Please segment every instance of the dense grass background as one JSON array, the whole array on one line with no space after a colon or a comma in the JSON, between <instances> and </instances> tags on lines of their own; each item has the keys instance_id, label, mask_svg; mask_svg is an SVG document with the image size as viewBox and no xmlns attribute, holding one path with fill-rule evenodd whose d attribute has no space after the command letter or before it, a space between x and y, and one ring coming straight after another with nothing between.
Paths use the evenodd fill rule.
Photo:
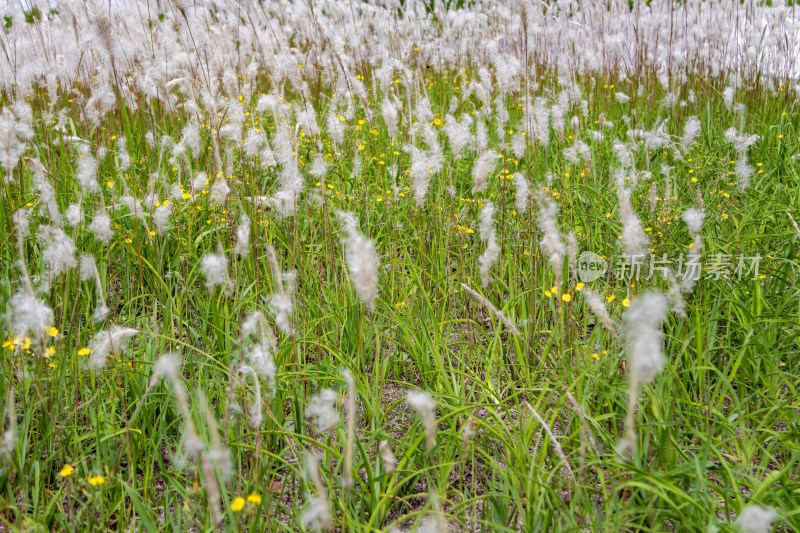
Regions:
<instances>
[{"instance_id":1,"label":"dense grass background","mask_svg":"<svg viewBox=\"0 0 800 533\"><path fill-rule=\"evenodd\" d=\"M724 140L724 130L740 121L723 103L720 84L695 80L696 103L662 108L663 91L653 78L640 81L582 80L590 111L577 132L568 125L563 139L553 133L547 146L531 143L520 161L491 133L491 143L503 156L486 194L470 195L472 155L447 163L433 180L423 209L417 209L407 184L408 155L390 139L380 118L368 123L362 109L346 125L346 141L337 151L324 132L320 139L298 136L297 156L303 166L320 148L331 167L323 185L309 177L306 188L325 194L321 206L302 200L297 216L283 220L244 197L267 196L276 189L276 173L236 151L227 204L214 207L208 194L173 202L173 229L166 236L150 235L142 222L122 208L111 213L116 235L106 248L83 227L70 231L80 251L95 254L113 323L140 329L129 350L95 374L80 351L101 327L90 322L99 289L73 272L52 281L43 297L56 311L52 353L5 343L0 386L7 415L3 428L15 417L18 440L0 467L0 521L12 529L213 529L207 497L208 475L185 449L185 421L171 385L159 384L145 397L155 361L168 350L179 353L193 421L205 442L220 442L231 451L233 469L222 486L223 526L235 530L297 530L308 493L319 493L304 465L308 453L318 454L323 488L337 529L386 532L440 511L455 530L725 531L749 502L775 507L782 530L800 530L798 320L798 236L786 212L799 219L798 115L789 96L774 98L758 86L736 94L747 107L744 131L762 136L749 153L756 172L744 194L737 189L733 147ZM609 176L615 165L611 144L627 137L623 115L631 118L630 128L651 128L662 119L676 136L690 114L702 120L700 140L683 161L667 150L636 153L637 167L652 172L639 186L633 201L657 255L678 259L693 241L679 215L703 198L706 212L704 257L762 255L757 279L703 279L686 301L686 319L671 313L664 323L666 366L639 398L633 457L615 452L622 435L629 394L624 343L597 326L567 265L557 296L551 293L555 278L540 250L535 204L525 213L515 211L512 174L518 171L557 200L561 230L575 232L580 249L605 255L612 264L619 258L617 201ZM185 185L200 169L213 171L208 126L203 129L203 149L180 169L145 143L144 133L177 137L188 115L141 98L137 110L117 108L98 129L84 123L69 91L62 87L56 106L69 108L68 132L110 150L98 174L107 206L127 188L140 198L153 186L164 197L162 182L148 183L153 172ZM247 311L267 309L267 297L276 290L265 251L274 246L283 269L298 271L293 335L278 333L277 386L257 400L265 402L265 423L253 430L244 416L253 400L252 380L231 373L244 357L240 323ZM36 115L36 135L30 152L45 165L62 211L81 194L74 177L77 151L44 119L48 99L43 91L27 95ZM375 241L381 263L376 311L368 313L350 285L335 211L355 211L362 231ZM331 436L318 434L303 415L309 397L326 386L338 392L343 410L348 396L343 370L354 375L357 406L353 488L344 490L346 416ZM6 302L20 284L12 213L40 203L25 163L3 187L0 215L0 302ZM484 251L477 234L479 208L489 199L497 204L502 255L484 295L518 326L523 338L515 337L460 286L480 287L477 258ZM585 287L604 295L615 320L642 291L669 288L660 277L630 282L612 272ZM436 444L429 453L420 419L403 401L406 389L428 390L437 402ZM206 289L198 264L220 246L231 259L232 292ZM437 130L466 73L426 79ZM252 218L251 254L244 260L232 254L240 212ZM592 146L592 163L575 167L561 153L579 136ZM25 240L25 261L33 274L45 272L36 238ZM602 117L613 124L603 141L590 142L582 133ZM114 139L125 135L132 162L129 172L120 172ZM526 402L548 423L571 468L567 470ZM377 449L385 439L398 457L397 471L387 473ZM271 137L276 119L254 112L254 102L240 102ZM526 109L509 100L509 129L518 128ZM321 85L314 105L324 117L331 89ZM669 165L674 198L663 199L663 165ZM234 498L252 494L262 500L232 511ZM660 187L652 219L647 198L652 180ZM458 112L472 113L482 105L473 97L460 103ZM390 166L397 165L400 194L393 195ZM628 104L615 101L618 90L633 96ZM361 159L361 175L353 176L354 153ZM83 199L88 219L98 201ZM67 464L76 470L67 478L58 474ZM87 92L90 79L70 89Z\"/></svg>"}]
</instances>

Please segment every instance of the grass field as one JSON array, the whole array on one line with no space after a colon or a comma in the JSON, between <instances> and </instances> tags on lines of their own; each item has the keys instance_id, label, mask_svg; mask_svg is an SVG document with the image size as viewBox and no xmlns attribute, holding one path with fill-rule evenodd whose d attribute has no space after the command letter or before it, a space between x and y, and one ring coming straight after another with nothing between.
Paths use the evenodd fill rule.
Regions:
<instances>
[{"instance_id":1,"label":"grass field","mask_svg":"<svg viewBox=\"0 0 800 533\"><path fill-rule=\"evenodd\" d=\"M416 20L410 8L324 3L310 8L320 20L300 23L304 7L291 3L149 8L110 16L75 6L6 17L0 123L2 304L0 522L2 530L471 531L800 531L800 373L798 369L800 172L796 78L721 64L713 75L698 51L665 75L651 64L638 34L639 69L609 60L593 72L565 65L570 51L553 46L553 58L527 38L549 40L518 20L569 24L571 15L521 3L448 12L479 17L463 27L491 27L490 50L453 58L485 37L462 30L427 48L418 43L424 31L444 35L448 15L442 9ZM380 17L396 16L384 51L352 47ZM776 8L747 3L740 16L778 20ZM607 15L645 17L634 6L609 6ZM729 27L699 43L721 45ZM270 52L253 34L279 43ZM13 60L17 51L41 62Z\"/></svg>"}]
</instances>

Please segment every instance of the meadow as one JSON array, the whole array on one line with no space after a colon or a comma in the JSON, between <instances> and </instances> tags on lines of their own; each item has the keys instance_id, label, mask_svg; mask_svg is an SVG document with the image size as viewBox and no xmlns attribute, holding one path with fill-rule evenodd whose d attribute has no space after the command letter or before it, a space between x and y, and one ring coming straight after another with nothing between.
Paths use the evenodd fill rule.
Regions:
<instances>
[{"instance_id":1,"label":"meadow","mask_svg":"<svg viewBox=\"0 0 800 533\"><path fill-rule=\"evenodd\" d=\"M800 25L791 2L409 2L263 1L65 2L5 7L0 59L0 530L485 532L548 531L800 531L800 275L800 112L797 108Z\"/></svg>"}]
</instances>

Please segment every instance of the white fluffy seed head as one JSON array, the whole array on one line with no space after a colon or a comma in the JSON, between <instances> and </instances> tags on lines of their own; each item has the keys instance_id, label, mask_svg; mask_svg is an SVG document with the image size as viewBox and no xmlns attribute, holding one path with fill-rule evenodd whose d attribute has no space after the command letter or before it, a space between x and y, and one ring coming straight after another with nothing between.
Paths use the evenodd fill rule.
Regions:
<instances>
[{"instance_id":1,"label":"white fluffy seed head","mask_svg":"<svg viewBox=\"0 0 800 533\"><path fill-rule=\"evenodd\" d=\"M266 340L255 344L245 352L246 358L255 371L263 378L268 388L268 394L270 395L274 392L276 379L276 366L272 354L272 347Z\"/></svg>"},{"instance_id":2,"label":"white fluffy seed head","mask_svg":"<svg viewBox=\"0 0 800 533\"><path fill-rule=\"evenodd\" d=\"M609 314L602 296L588 289L584 289L581 293L587 304L591 310L600 321L603 326L616 338L617 336L615 324Z\"/></svg>"},{"instance_id":3,"label":"white fluffy seed head","mask_svg":"<svg viewBox=\"0 0 800 533\"><path fill-rule=\"evenodd\" d=\"M223 254L206 254L201 261L201 270L206 280L206 284L207 288L211 289L218 285L224 285L228 283L228 260Z\"/></svg>"},{"instance_id":4,"label":"white fluffy seed head","mask_svg":"<svg viewBox=\"0 0 800 533\"><path fill-rule=\"evenodd\" d=\"M29 229L31 208L21 208L16 211L13 216L13 222L19 239L23 239L29 237Z\"/></svg>"},{"instance_id":5,"label":"white fluffy seed head","mask_svg":"<svg viewBox=\"0 0 800 533\"><path fill-rule=\"evenodd\" d=\"M108 356L124 352L130 339L138 333L137 329L123 327L115 325L111 329L98 332L92 339L89 344L89 348L91 352L87 364L88 367L97 371L103 368Z\"/></svg>"},{"instance_id":6,"label":"white fluffy seed head","mask_svg":"<svg viewBox=\"0 0 800 533\"><path fill-rule=\"evenodd\" d=\"M268 303L269 312L275 316L275 323L279 329L285 333L290 334L293 330L291 323L291 319L293 308L292 298L290 294L280 293L276 293L270 296Z\"/></svg>"},{"instance_id":7,"label":"white fluffy seed head","mask_svg":"<svg viewBox=\"0 0 800 533\"><path fill-rule=\"evenodd\" d=\"M374 302L377 295L378 283L378 273L380 264L375 247L374 241L365 237L357 228L357 221L354 215L348 212L340 212L339 217L346 236L343 240L345 248L345 256L352 282L358 296L367 306L371 312L375 307Z\"/></svg>"},{"instance_id":8,"label":"white fluffy seed head","mask_svg":"<svg viewBox=\"0 0 800 533\"><path fill-rule=\"evenodd\" d=\"M109 216L102 207L95 214L88 228L98 240L106 245L108 245L114 234L113 230L111 228L111 220Z\"/></svg>"},{"instance_id":9,"label":"white fluffy seed head","mask_svg":"<svg viewBox=\"0 0 800 533\"><path fill-rule=\"evenodd\" d=\"M42 252L42 257L51 275L56 276L65 273L77 265L77 261L75 255L77 250L73 240L61 228L45 225L39 227L38 234L40 241L44 244L45 248Z\"/></svg>"},{"instance_id":10,"label":"white fluffy seed head","mask_svg":"<svg viewBox=\"0 0 800 533\"><path fill-rule=\"evenodd\" d=\"M484 288L488 286L490 279L490 273L491 269L498 261L500 253L500 247L497 241L496 233L492 232L488 239L486 248L483 254L479 258L479 270L481 279L481 283Z\"/></svg>"},{"instance_id":11,"label":"white fluffy seed head","mask_svg":"<svg viewBox=\"0 0 800 533\"><path fill-rule=\"evenodd\" d=\"M691 208L683 212L681 216L682 220L686 223L689 231L692 235L696 235L701 231L705 217L705 213L703 209Z\"/></svg>"},{"instance_id":12,"label":"white fluffy seed head","mask_svg":"<svg viewBox=\"0 0 800 533\"><path fill-rule=\"evenodd\" d=\"M460 159L463 150L469 147L473 142L473 138L470 130L471 122L469 115L465 115L461 122L457 121L453 116L448 114L445 119L445 131L447 135L450 148L455 160Z\"/></svg>"},{"instance_id":13,"label":"white fluffy seed head","mask_svg":"<svg viewBox=\"0 0 800 533\"><path fill-rule=\"evenodd\" d=\"M230 190L226 179L222 178L218 178L212 186L209 196L212 203L219 206L225 203Z\"/></svg>"},{"instance_id":14,"label":"white fluffy seed head","mask_svg":"<svg viewBox=\"0 0 800 533\"><path fill-rule=\"evenodd\" d=\"M53 323L54 317L52 309L27 291L19 290L10 299L10 311L5 318L11 332L17 337L21 339L28 336L40 342L46 337L48 330Z\"/></svg>"},{"instance_id":15,"label":"white fluffy seed head","mask_svg":"<svg viewBox=\"0 0 800 533\"><path fill-rule=\"evenodd\" d=\"M108 317L110 313L110 309L105 305L101 304L96 307L92 317L92 323L97 323L105 321Z\"/></svg>"},{"instance_id":16,"label":"white fluffy seed head","mask_svg":"<svg viewBox=\"0 0 800 533\"><path fill-rule=\"evenodd\" d=\"M396 459L391 449L388 444L388 440L382 440L379 445L379 449L382 461L383 461L384 469L390 474L394 473L396 466Z\"/></svg>"},{"instance_id":17,"label":"white fluffy seed head","mask_svg":"<svg viewBox=\"0 0 800 533\"><path fill-rule=\"evenodd\" d=\"M406 394L406 400L409 405L416 410L422 420L425 431L427 449L432 451L435 441L435 437L436 425L434 413L435 406L435 402L431 396L425 392L417 390L408 390Z\"/></svg>"},{"instance_id":18,"label":"white fluffy seed head","mask_svg":"<svg viewBox=\"0 0 800 533\"><path fill-rule=\"evenodd\" d=\"M306 417L310 419L320 433L327 433L332 432L339 420L339 413L335 406L338 396L333 390L324 388L316 395L311 398L306 409Z\"/></svg>"},{"instance_id":19,"label":"white fluffy seed head","mask_svg":"<svg viewBox=\"0 0 800 533\"><path fill-rule=\"evenodd\" d=\"M333 521L328 509L328 505L324 497L320 495L309 496L302 510L300 518L304 528L315 530L322 530L329 527Z\"/></svg>"},{"instance_id":20,"label":"white fluffy seed head","mask_svg":"<svg viewBox=\"0 0 800 533\"><path fill-rule=\"evenodd\" d=\"M88 193L97 193L100 189L97 179L97 161L93 158L87 144L81 144L79 147L79 156L77 160L77 172L76 177L82 188Z\"/></svg>"},{"instance_id":21,"label":"white fluffy seed head","mask_svg":"<svg viewBox=\"0 0 800 533\"><path fill-rule=\"evenodd\" d=\"M698 118L692 115L687 121L684 127L683 136L681 140L681 147L684 155L688 153L689 150L695 142L697 137L701 131L701 124Z\"/></svg>"},{"instance_id":22,"label":"white fluffy seed head","mask_svg":"<svg viewBox=\"0 0 800 533\"><path fill-rule=\"evenodd\" d=\"M249 217L243 212L240 217L240 222L236 232L237 239L235 248L235 252L242 258L246 258L249 254L249 244L251 228L251 222Z\"/></svg>"},{"instance_id":23,"label":"white fluffy seed head","mask_svg":"<svg viewBox=\"0 0 800 533\"><path fill-rule=\"evenodd\" d=\"M167 352L160 357L153 367L153 373L151 378L149 387L151 387L161 379L173 379L177 377L179 372L181 363L180 358L178 355L172 352Z\"/></svg>"},{"instance_id":24,"label":"white fluffy seed head","mask_svg":"<svg viewBox=\"0 0 800 533\"><path fill-rule=\"evenodd\" d=\"M548 258L558 281L561 279L561 272L565 250L558 227L557 216L558 210L557 205L549 197L542 193L537 193L537 201L539 208L539 213L538 222L543 234L543 238L540 244L542 251Z\"/></svg>"},{"instance_id":25,"label":"white fluffy seed head","mask_svg":"<svg viewBox=\"0 0 800 533\"><path fill-rule=\"evenodd\" d=\"M629 257L638 256L643 256L646 252L649 245L649 241L644 231L640 220L633 209L630 198L631 194L628 190L623 187L618 187L617 192L618 192L619 214L622 224L622 232L621 239L624 251Z\"/></svg>"},{"instance_id":26,"label":"white fluffy seed head","mask_svg":"<svg viewBox=\"0 0 800 533\"><path fill-rule=\"evenodd\" d=\"M740 513L736 521L736 526L746 533L768 533L771 529L771 525L777 516L776 510L756 505L748 505Z\"/></svg>"},{"instance_id":27,"label":"white fluffy seed head","mask_svg":"<svg viewBox=\"0 0 800 533\"><path fill-rule=\"evenodd\" d=\"M70 227L76 227L84 221L84 216L82 208L78 204L72 203L74 204L70 204L65 212L67 223Z\"/></svg>"},{"instance_id":28,"label":"white fluffy seed head","mask_svg":"<svg viewBox=\"0 0 800 533\"><path fill-rule=\"evenodd\" d=\"M81 281L87 281L93 278L97 269L94 255L88 254L82 254L80 258L80 277Z\"/></svg>"},{"instance_id":29,"label":"white fluffy seed head","mask_svg":"<svg viewBox=\"0 0 800 533\"><path fill-rule=\"evenodd\" d=\"M171 227L170 219L172 212L172 206L169 204L162 204L153 211L153 220L156 231L160 236L165 235Z\"/></svg>"},{"instance_id":30,"label":"white fluffy seed head","mask_svg":"<svg viewBox=\"0 0 800 533\"><path fill-rule=\"evenodd\" d=\"M480 225L479 234L482 241L485 242L489 240L490 236L494 234L495 232L494 216L496 211L495 206L492 202L487 202L480 211Z\"/></svg>"},{"instance_id":31,"label":"white fluffy seed head","mask_svg":"<svg viewBox=\"0 0 800 533\"><path fill-rule=\"evenodd\" d=\"M473 185L472 194L486 191L489 185L489 176L493 173L497 163L498 155L496 151L492 150L487 150L481 154L479 158L475 162L472 169Z\"/></svg>"},{"instance_id":32,"label":"white fluffy seed head","mask_svg":"<svg viewBox=\"0 0 800 533\"><path fill-rule=\"evenodd\" d=\"M665 316L667 308L667 302L664 295L656 293L644 293L634 299L625 315L626 328L629 345L629 357L630 373L639 382L650 383L664 364L662 353L663 334L659 328Z\"/></svg>"}]
</instances>

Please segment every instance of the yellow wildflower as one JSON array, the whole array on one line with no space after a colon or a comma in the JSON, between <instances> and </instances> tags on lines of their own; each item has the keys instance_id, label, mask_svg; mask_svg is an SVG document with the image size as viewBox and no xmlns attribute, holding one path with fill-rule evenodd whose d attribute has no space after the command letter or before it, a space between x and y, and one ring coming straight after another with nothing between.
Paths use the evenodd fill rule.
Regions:
<instances>
[{"instance_id":1,"label":"yellow wildflower","mask_svg":"<svg viewBox=\"0 0 800 533\"><path fill-rule=\"evenodd\" d=\"M235 512L241 511L243 508L245 504L245 499L241 497L237 497L232 501L231 506L231 510Z\"/></svg>"}]
</instances>

